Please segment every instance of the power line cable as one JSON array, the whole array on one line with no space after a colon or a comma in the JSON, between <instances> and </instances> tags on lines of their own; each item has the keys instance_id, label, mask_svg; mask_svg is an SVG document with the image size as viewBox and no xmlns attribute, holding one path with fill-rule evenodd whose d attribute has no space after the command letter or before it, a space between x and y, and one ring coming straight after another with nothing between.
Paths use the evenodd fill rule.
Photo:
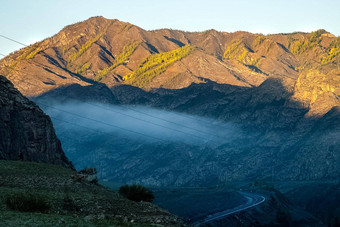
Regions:
<instances>
[{"instance_id":1,"label":"power line cable","mask_svg":"<svg viewBox=\"0 0 340 227\"><path fill-rule=\"evenodd\" d=\"M210 134L197 129L193 128L177 123L171 121L140 111L130 108L126 106L121 106L121 107L140 113L150 117L170 123L181 127L185 128L204 134L211 136L218 137L218 138L227 139L225 138L214 134ZM161 127L179 132L192 136L202 139L207 139L193 134L181 131L181 130L169 128L170 127L165 126L152 122L148 121L138 118L134 117L130 115L126 114L120 112L105 108L99 106L92 103L89 103L85 101L85 103L99 107L116 113L131 117L136 119L142 121ZM27 45L8 37L0 34L0 36L11 41L15 42L27 47ZM26 81L26 82L23 83L28 83L34 86L36 86L38 85L32 84ZM191 119L195 119L190 117L182 115L182 116Z\"/></svg>"},{"instance_id":2,"label":"power line cable","mask_svg":"<svg viewBox=\"0 0 340 227\"><path fill-rule=\"evenodd\" d=\"M128 109L132 111L137 112L150 117L164 121L181 127L193 130L200 133L204 134L209 135L220 138L225 139L224 137L213 134L210 134L206 132L204 132L200 130L190 127L174 122L167 120L163 118L158 117L144 112L137 110L134 109L126 106L127 105L122 105L121 107ZM182 114L180 114L180 116L193 120L198 120L193 117L185 116ZM212 123L204 119L204 121L210 124Z\"/></svg>"},{"instance_id":3,"label":"power line cable","mask_svg":"<svg viewBox=\"0 0 340 227\"><path fill-rule=\"evenodd\" d=\"M73 122L66 121L59 118L57 118L53 116L51 116L49 115L51 119L52 119L62 122L76 126L80 127L93 131L97 133L103 134L107 134L106 133L96 130L92 128L77 124Z\"/></svg>"},{"instance_id":4,"label":"power line cable","mask_svg":"<svg viewBox=\"0 0 340 227\"><path fill-rule=\"evenodd\" d=\"M54 109L77 117L88 120L98 123L115 128L116 128L133 133L138 134L143 136L152 138L156 140L159 140L165 142L169 142L165 140L160 138L144 134L145 133L138 132L128 129L118 126L111 124L106 123L98 120L86 117L83 116L75 113L64 110L54 107L50 106L40 102L36 102L40 105L46 106L46 107Z\"/></svg>"},{"instance_id":5,"label":"power line cable","mask_svg":"<svg viewBox=\"0 0 340 227\"><path fill-rule=\"evenodd\" d=\"M162 118L145 113L141 111L136 110L125 106L121 106L123 107L131 110L154 118L157 119L170 123L175 124L175 125L190 129L200 133L207 134L207 133L194 128L189 127L173 122L167 120ZM22 43L16 40L0 34L0 36L9 40L20 44L27 47L28 45ZM185 117L185 118L197 120L195 118L188 116L186 116L182 114L181 116ZM226 138L216 135L212 134L208 134L210 135L224 139ZM208 123L212 123L210 122L205 119L202 120ZM224 126L223 128L225 128Z\"/></svg>"},{"instance_id":6,"label":"power line cable","mask_svg":"<svg viewBox=\"0 0 340 227\"><path fill-rule=\"evenodd\" d=\"M11 41L22 45L26 47L29 46L21 42L15 40L6 36L0 34L0 37L4 38Z\"/></svg>"},{"instance_id":7,"label":"power line cable","mask_svg":"<svg viewBox=\"0 0 340 227\"><path fill-rule=\"evenodd\" d=\"M126 116L151 124L168 129L169 130L177 131L178 132L201 139L206 140L207 138L195 135L191 133L186 132L176 129L175 129L162 125L149 121L139 118L117 111L98 105L85 101L80 101L96 107L107 110L108 111L120 114ZM177 125L181 127L196 131L207 135L217 137L222 139L226 139L226 138L216 135L205 132L180 124L155 116L139 111L136 110L135 112L141 113L148 116L170 123ZM38 86L35 84L33 84L29 82L21 80L21 82L29 84L33 86ZM134 109L126 107L127 106L119 106L133 111L134 111ZM69 100L79 101L75 99L69 98Z\"/></svg>"},{"instance_id":8,"label":"power line cable","mask_svg":"<svg viewBox=\"0 0 340 227\"><path fill-rule=\"evenodd\" d=\"M105 110L123 115L123 116L127 116L134 119L144 122L160 127L182 133L200 139L206 140L207 138L195 135L195 134L190 133L186 132L176 129L172 128L146 120L127 114L114 110L98 105L85 101L80 101L88 104ZM155 118L160 119L164 121L178 125L182 127L197 131L203 133L207 135L218 137L218 136L201 131L173 122L160 118L153 116ZM33 86L38 86L36 85L26 81L20 80L21 82L32 85ZM79 103L79 100L69 98L69 100L78 101ZM224 139L226 139L223 137L219 137ZM35 102L36 102L38 103L39 102L35 100ZM146 115L149 115L145 113L143 113Z\"/></svg>"},{"instance_id":9,"label":"power line cable","mask_svg":"<svg viewBox=\"0 0 340 227\"><path fill-rule=\"evenodd\" d=\"M155 125L161 127L171 130L186 134L201 139L206 139L206 138L192 134L193 133L184 132L180 130L171 128L166 126L162 125L146 120L132 116L128 114L123 113L118 111L107 108L106 108L102 106L87 102L88 101L83 101L83 102L93 106L95 106L99 108L104 109L108 111L120 114L124 116L127 116L141 121ZM144 113L145 115L154 117L154 118L162 120L166 122L174 124L182 127L185 128L196 131L202 133L207 134L209 133L203 132L202 132L193 128L187 127L184 125L183 125L173 122L160 118ZM141 113L142 112L136 111L137 112Z\"/></svg>"}]
</instances>

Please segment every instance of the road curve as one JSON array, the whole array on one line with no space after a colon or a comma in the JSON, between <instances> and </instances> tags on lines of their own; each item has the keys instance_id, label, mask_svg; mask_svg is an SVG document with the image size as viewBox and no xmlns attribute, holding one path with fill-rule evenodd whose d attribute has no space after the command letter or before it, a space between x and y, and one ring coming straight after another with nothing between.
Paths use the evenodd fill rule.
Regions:
<instances>
[{"instance_id":1,"label":"road curve","mask_svg":"<svg viewBox=\"0 0 340 227\"><path fill-rule=\"evenodd\" d=\"M238 192L241 194L247 199L247 202L231 209L230 209L216 213L209 215L204 219L195 223L194 222L194 226L199 226L199 225L208 223L212 221L220 219L232 214L251 208L260 204L264 202L265 201L265 197L261 195L251 193L243 192Z\"/></svg>"}]
</instances>

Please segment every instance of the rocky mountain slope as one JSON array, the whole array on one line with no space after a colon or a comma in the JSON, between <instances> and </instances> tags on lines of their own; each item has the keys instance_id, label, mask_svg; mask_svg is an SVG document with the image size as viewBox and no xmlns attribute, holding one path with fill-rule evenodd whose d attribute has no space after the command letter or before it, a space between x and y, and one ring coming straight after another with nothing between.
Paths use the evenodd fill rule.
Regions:
<instances>
[{"instance_id":1,"label":"rocky mountain slope","mask_svg":"<svg viewBox=\"0 0 340 227\"><path fill-rule=\"evenodd\" d=\"M71 134L59 134L70 155L77 158L78 166L91 162L113 179L159 185L170 185L197 184L197 182L224 181L274 177L280 180L297 180L338 179L340 175L339 107L340 83L340 39L323 30L307 33L263 35L244 32L229 33L210 30L203 32L186 32L166 29L147 31L134 25L116 20L109 20L102 17L96 17L66 27L56 35L14 53L0 61L0 70L24 95L35 98L36 102L54 100L76 100L115 104L144 105L162 109L204 116L235 124L242 129L242 133L231 142L227 141L220 146L198 146L165 143L152 146L135 141L120 139L120 135L94 136L87 135L76 141L70 136L87 134L76 130ZM59 130L65 132L61 124L56 123ZM110 140L116 141L114 150L110 144ZM80 139L86 139L92 147L88 146ZM126 173L126 167L137 167ZM109 158L119 156L119 161ZM98 148L95 144L99 144L105 148ZM140 163L141 158L146 161Z\"/></svg>"},{"instance_id":2,"label":"rocky mountain slope","mask_svg":"<svg viewBox=\"0 0 340 227\"><path fill-rule=\"evenodd\" d=\"M17 160L21 159L27 161L41 162L60 165L73 168L72 165L66 157L62 149L61 144L56 135L50 118L35 104L20 94L18 90L14 88L13 84L4 77L0 75L0 155L0 159L11 160Z\"/></svg>"},{"instance_id":3,"label":"rocky mountain slope","mask_svg":"<svg viewBox=\"0 0 340 227\"><path fill-rule=\"evenodd\" d=\"M253 34L245 32L226 33L213 30L202 32L186 32L166 29L151 31L147 31L134 25L116 20L111 20L100 17L95 17L82 22L67 26L56 35L16 52L1 60L1 72L17 85L20 91L27 96L36 96L59 87L74 83L84 85L98 81L106 84L110 87L120 84L131 84L147 90L160 87L172 89L177 89L186 87L193 83L200 83L207 79L220 83L247 87L260 85L268 76L277 75L296 79L301 71L312 68L321 64L325 65L337 61L339 40L322 29L311 34L301 33L270 35ZM38 85L39 88L32 88L28 82ZM26 82L20 75L26 75Z\"/></svg>"}]
</instances>

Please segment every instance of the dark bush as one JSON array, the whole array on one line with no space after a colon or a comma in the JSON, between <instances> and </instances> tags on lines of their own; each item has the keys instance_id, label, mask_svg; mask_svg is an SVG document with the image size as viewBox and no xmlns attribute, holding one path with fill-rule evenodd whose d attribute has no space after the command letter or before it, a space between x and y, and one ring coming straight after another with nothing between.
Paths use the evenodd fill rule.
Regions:
<instances>
[{"instance_id":1,"label":"dark bush","mask_svg":"<svg viewBox=\"0 0 340 227\"><path fill-rule=\"evenodd\" d=\"M50 208L50 206L44 197L38 194L26 193L16 193L6 197L6 204L9 209L24 212L39 212L43 213L48 211Z\"/></svg>"},{"instance_id":2,"label":"dark bush","mask_svg":"<svg viewBox=\"0 0 340 227\"><path fill-rule=\"evenodd\" d=\"M80 174L92 175L96 175L97 173L97 172L96 168L85 168L77 172Z\"/></svg>"},{"instance_id":3,"label":"dark bush","mask_svg":"<svg viewBox=\"0 0 340 227\"><path fill-rule=\"evenodd\" d=\"M152 202L154 198L152 191L141 185L137 185L135 184L133 185L125 185L120 187L119 192L120 194L130 200L139 202L140 201Z\"/></svg>"}]
</instances>

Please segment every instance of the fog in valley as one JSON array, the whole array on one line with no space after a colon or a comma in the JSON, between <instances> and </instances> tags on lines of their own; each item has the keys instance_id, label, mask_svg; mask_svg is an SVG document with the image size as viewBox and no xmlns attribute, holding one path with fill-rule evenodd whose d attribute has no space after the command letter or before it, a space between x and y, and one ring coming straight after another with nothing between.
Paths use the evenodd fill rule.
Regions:
<instances>
[{"instance_id":1,"label":"fog in valley","mask_svg":"<svg viewBox=\"0 0 340 227\"><path fill-rule=\"evenodd\" d=\"M228 154L223 151L244 134L236 124L226 123L213 119L175 112L167 111L143 106L128 106L106 105L97 103L73 102L62 103L45 99L36 103L51 117L58 137L68 158L72 161L76 169L81 169L85 167L94 167L98 169L99 178L110 181L128 183L140 183L148 185L166 185L174 183L182 184L188 181L202 181L201 177L194 172L201 171L196 168L209 169L214 177L219 172L215 161ZM205 173L203 177L209 179L209 174Z\"/></svg>"},{"instance_id":2,"label":"fog in valley","mask_svg":"<svg viewBox=\"0 0 340 227\"><path fill-rule=\"evenodd\" d=\"M181 113L166 111L148 107L136 106L124 106L108 105L93 103L67 102L69 103L48 102L46 101L38 103L51 118L54 124L59 137L63 137L63 133L67 131L71 131L75 132L74 136L77 140L82 139L77 135L86 134L94 134L113 135L125 138L131 140L136 140L143 143L169 143L174 142L198 145L216 146L231 140L235 135L239 133L239 129L234 125L230 123L225 123L212 119Z\"/></svg>"}]
</instances>

